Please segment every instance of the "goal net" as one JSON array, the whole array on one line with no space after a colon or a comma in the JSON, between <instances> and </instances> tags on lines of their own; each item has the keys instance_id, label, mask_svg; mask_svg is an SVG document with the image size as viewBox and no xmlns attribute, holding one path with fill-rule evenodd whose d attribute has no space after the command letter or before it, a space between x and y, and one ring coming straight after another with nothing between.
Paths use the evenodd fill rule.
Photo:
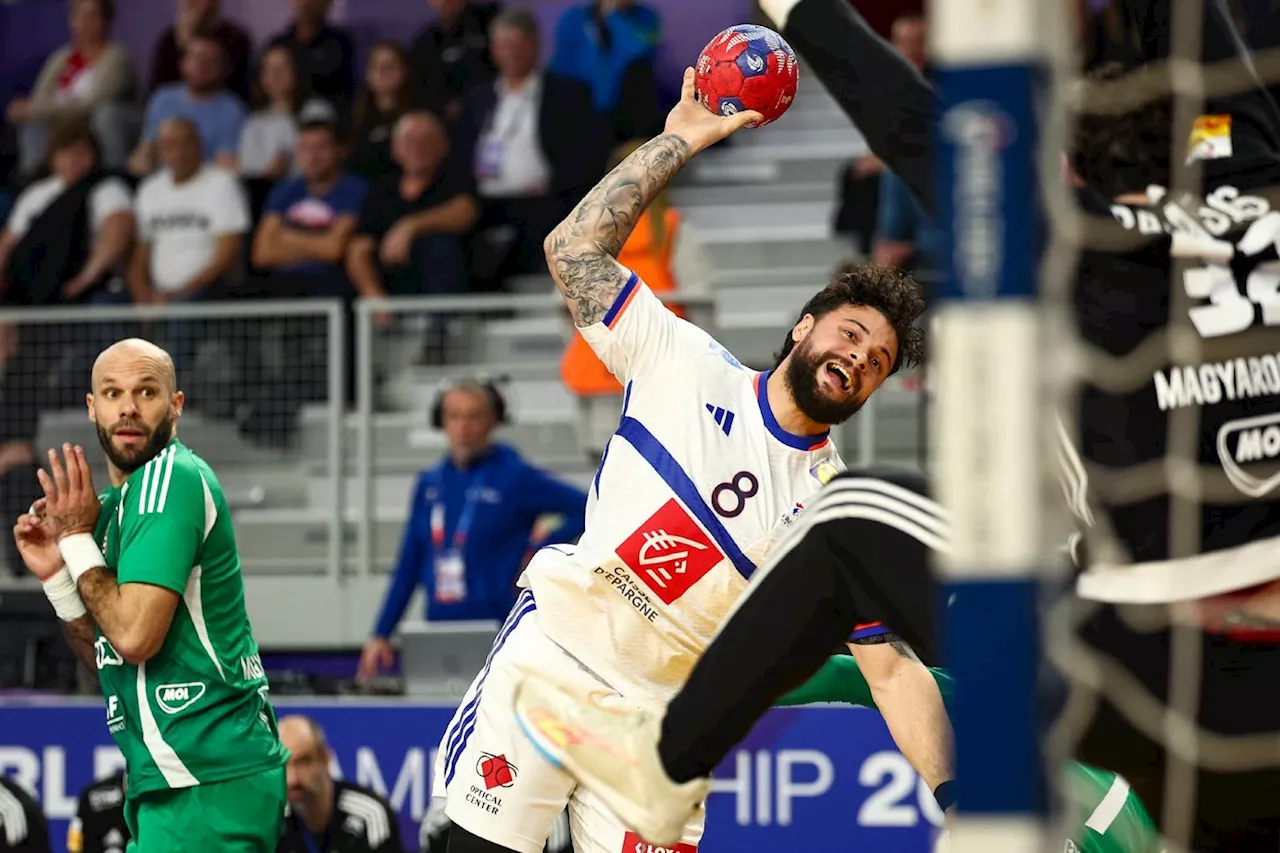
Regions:
<instances>
[{"instance_id":1,"label":"goal net","mask_svg":"<svg viewBox=\"0 0 1280 853\"><path fill-rule=\"evenodd\" d=\"M1156 822L1166 851L1280 851L1280 694L1280 540L1280 69L1280 3L1262 0L935 0L928 9L939 93L939 212L951 236L949 284L934 337L935 449L941 501L954 513L956 544L941 566L956 597L949 619L950 663L963 692L955 718L964 818L954 844L965 849L1062 849L1062 830L1046 834L1042 816L1062 761L1072 759L1119 773Z\"/></svg>"}]
</instances>

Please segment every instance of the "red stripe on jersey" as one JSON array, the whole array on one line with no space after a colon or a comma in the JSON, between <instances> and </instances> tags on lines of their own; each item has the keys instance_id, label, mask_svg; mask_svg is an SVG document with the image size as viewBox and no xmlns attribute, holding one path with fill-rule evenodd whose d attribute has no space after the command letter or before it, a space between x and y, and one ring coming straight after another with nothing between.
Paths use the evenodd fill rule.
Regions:
<instances>
[{"instance_id":1,"label":"red stripe on jersey","mask_svg":"<svg viewBox=\"0 0 1280 853\"><path fill-rule=\"evenodd\" d=\"M607 328L613 329L617 324L629 306L635 298L640 289L638 281L621 305L617 309L609 323L607 324Z\"/></svg>"}]
</instances>

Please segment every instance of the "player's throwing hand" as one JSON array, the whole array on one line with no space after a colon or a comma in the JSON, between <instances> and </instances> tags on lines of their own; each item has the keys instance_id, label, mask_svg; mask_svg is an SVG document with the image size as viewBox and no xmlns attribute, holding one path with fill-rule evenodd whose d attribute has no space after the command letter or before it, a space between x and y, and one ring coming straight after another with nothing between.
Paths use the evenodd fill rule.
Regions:
<instances>
[{"instance_id":1,"label":"player's throwing hand","mask_svg":"<svg viewBox=\"0 0 1280 853\"><path fill-rule=\"evenodd\" d=\"M37 475L46 497L45 509L47 525L56 541L74 534L94 532L101 505L92 481L92 475L82 447L63 444L64 467L54 449L48 451L51 474L39 469Z\"/></svg>"},{"instance_id":2,"label":"player's throwing hand","mask_svg":"<svg viewBox=\"0 0 1280 853\"><path fill-rule=\"evenodd\" d=\"M686 142L695 154L748 125L762 120L763 116L759 112L748 110L728 116L716 115L696 100L695 70L691 67L684 72L680 101L668 114L664 133L678 136Z\"/></svg>"},{"instance_id":3,"label":"player's throwing hand","mask_svg":"<svg viewBox=\"0 0 1280 853\"><path fill-rule=\"evenodd\" d=\"M55 538L44 521L46 499L42 498L34 503L28 512L19 516L13 530L20 557L27 568L35 577L43 582L54 576L63 567L63 560Z\"/></svg>"}]
</instances>

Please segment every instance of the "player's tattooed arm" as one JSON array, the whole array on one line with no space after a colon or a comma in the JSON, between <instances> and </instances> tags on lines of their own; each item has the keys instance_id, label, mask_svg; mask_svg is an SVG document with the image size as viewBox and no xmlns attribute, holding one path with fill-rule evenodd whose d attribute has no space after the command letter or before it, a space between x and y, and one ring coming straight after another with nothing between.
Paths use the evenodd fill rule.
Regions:
<instances>
[{"instance_id":1,"label":"player's tattooed arm","mask_svg":"<svg viewBox=\"0 0 1280 853\"><path fill-rule=\"evenodd\" d=\"M599 322L607 313L629 278L629 272L614 260L623 247L643 212L693 155L693 150L685 140L673 134L663 134L641 146L601 180L551 233L544 242L548 265L567 303L575 324L581 328Z\"/></svg>"},{"instance_id":2,"label":"player's tattooed arm","mask_svg":"<svg viewBox=\"0 0 1280 853\"><path fill-rule=\"evenodd\" d=\"M70 647L80 661L91 671L96 672L95 633L95 627L92 617L86 614L74 620L61 622L63 633Z\"/></svg>"},{"instance_id":3,"label":"player's tattooed arm","mask_svg":"<svg viewBox=\"0 0 1280 853\"><path fill-rule=\"evenodd\" d=\"M143 663L156 653L162 646L177 607L178 595L169 589L145 583L119 584L115 574L103 566L90 570L81 576L78 583L80 597L96 623L118 653L129 663Z\"/></svg>"}]
</instances>

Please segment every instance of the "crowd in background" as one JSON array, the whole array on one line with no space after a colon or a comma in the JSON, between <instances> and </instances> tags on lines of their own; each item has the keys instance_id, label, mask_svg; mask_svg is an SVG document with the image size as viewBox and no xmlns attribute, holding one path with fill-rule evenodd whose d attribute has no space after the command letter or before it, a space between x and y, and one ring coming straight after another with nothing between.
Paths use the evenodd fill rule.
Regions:
<instances>
[{"instance_id":1,"label":"crowd in background","mask_svg":"<svg viewBox=\"0 0 1280 853\"><path fill-rule=\"evenodd\" d=\"M541 271L541 239L599 176L616 145L655 132L662 120L653 61L662 26L656 12L631 0L599 0L567 10L558 24L549 64L542 66L542 34L530 12L466 0L430 0L434 18L408 45L384 40L372 46L358 80L352 36L328 21L330 0L293 0L293 24L256 48L243 28L221 14L218 0L176 0L176 23L161 34L150 58L150 80L143 97L135 60L111 36L116 0L75 0L69 6L70 43L50 56L29 96L12 99L4 112L17 162L9 183L16 200L0 241L0 297L7 306L116 301L155 303L238 295L369 297L499 290L511 274ZM58 270L31 261L32 230L77 222L87 214L88 227L66 246ZM332 138L337 158L318 155L303 131L322 127ZM284 239L287 247L265 253L257 247ZM263 227L275 240L251 239Z\"/></svg>"},{"instance_id":2,"label":"crowd in background","mask_svg":"<svg viewBox=\"0 0 1280 853\"><path fill-rule=\"evenodd\" d=\"M352 35L329 20L331 0L293 0L291 25L259 44L221 12L219 0L175 0L174 23L160 34L149 57L133 56L111 36L118 0L70 0L67 44L50 55L30 93L12 98L4 110L7 171L0 197L0 307L190 303L224 299L329 297L352 301L394 295L501 292L514 275L546 273L541 244L546 234L600 176L618 146L660 131L663 117L654 66L662 25L656 11L634 0L595 0L566 9L545 54L537 19L525 10L469 0L430 0L423 7L424 28L406 43L386 40L373 44L359 69ZM31 478L38 412L80 405L85 364L63 357L68 331L52 324L0 324L0 399L21 400L30 418L5 418L0 433L0 511L13 515L28 495L10 485ZM313 323L299 321L279 334L283 363L318 365L310 380L281 382L233 415L254 439L288 440L301 403L325 397L326 342ZM207 324L170 323L146 331L173 354L184 383L208 373L194 368L214 333ZM436 365L445 359L442 337L427 332L419 360ZM264 357L237 350L235 370L263 377ZM87 351L126 330L105 323L101 342L77 340ZM242 328L223 349L244 350ZM220 395L193 393L192 398L210 407ZM376 315L380 329L395 323L391 316ZM349 371L345 391L351 400L355 382Z\"/></svg>"}]
</instances>

